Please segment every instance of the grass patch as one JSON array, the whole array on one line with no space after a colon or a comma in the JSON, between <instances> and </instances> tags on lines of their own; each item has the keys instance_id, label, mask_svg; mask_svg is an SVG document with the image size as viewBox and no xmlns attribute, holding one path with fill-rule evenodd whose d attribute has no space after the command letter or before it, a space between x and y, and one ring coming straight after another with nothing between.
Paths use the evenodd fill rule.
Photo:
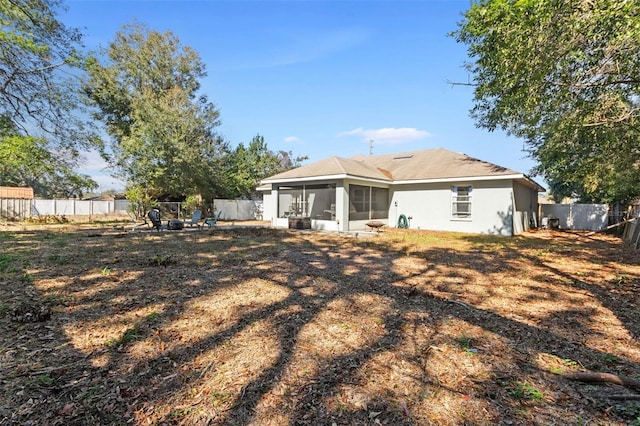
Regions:
<instances>
[{"instance_id":1,"label":"grass patch","mask_svg":"<svg viewBox=\"0 0 640 426\"><path fill-rule=\"evenodd\" d=\"M14 256L6 254L0 254L0 272L9 273L17 272L18 270L16 266L17 258Z\"/></svg>"},{"instance_id":2,"label":"grass patch","mask_svg":"<svg viewBox=\"0 0 640 426\"><path fill-rule=\"evenodd\" d=\"M50 375L46 374L41 374L32 379L28 379L26 383L28 387L48 387L52 385L55 381Z\"/></svg>"},{"instance_id":3,"label":"grass patch","mask_svg":"<svg viewBox=\"0 0 640 426\"><path fill-rule=\"evenodd\" d=\"M477 349L472 347L472 339L468 337L464 336L463 337L459 337L455 339L455 340L462 350L469 355L475 355L478 351Z\"/></svg>"},{"instance_id":4,"label":"grass patch","mask_svg":"<svg viewBox=\"0 0 640 426\"><path fill-rule=\"evenodd\" d=\"M136 340L142 336L141 330L137 327L133 327L128 329L124 332L120 338L116 339L110 339L107 344L110 348L115 349L120 349L130 343Z\"/></svg>"},{"instance_id":5,"label":"grass patch","mask_svg":"<svg viewBox=\"0 0 640 426\"><path fill-rule=\"evenodd\" d=\"M156 312L152 312L146 316L146 319L149 321L153 321L159 318L160 318L160 313Z\"/></svg>"},{"instance_id":6,"label":"grass patch","mask_svg":"<svg viewBox=\"0 0 640 426\"><path fill-rule=\"evenodd\" d=\"M506 388L508 392L513 398L527 400L538 401L542 401L544 397L543 393L533 386L531 383L527 382L515 381L517 382L502 382L501 384Z\"/></svg>"},{"instance_id":7,"label":"grass patch","mask_svg":"<svg viewBox=\"0 0 640 426\"><path fill-rule=\"evenodd\" d=\"M171 255L160 255L158 254L151 258L148 262L150 266L161 267L166 267L172 265L176 263L175 259L173 259Z\"/></svg>"},{"instance_id":8,"label":"grass patch","mask_svg":"<svg viewBox=\"0 0 640 426\"><path fill-rule=\"evenodd\" d=\"M0 302L0 315L2 315L10 311L11 307L9 304L2 302Z\"/></svg>"}]
</instances>

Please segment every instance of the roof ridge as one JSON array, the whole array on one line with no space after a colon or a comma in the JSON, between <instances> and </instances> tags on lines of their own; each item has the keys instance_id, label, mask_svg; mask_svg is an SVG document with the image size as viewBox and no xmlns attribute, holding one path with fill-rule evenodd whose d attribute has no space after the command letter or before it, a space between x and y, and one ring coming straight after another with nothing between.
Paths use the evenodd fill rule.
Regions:
<instances>
[{"instance_id":1,"label":"roof ridge","mask_svg":"<svg viewBox=\"0 0 640 426\"><path fill-rule=\"evenodd\" d=\"M343 164L342 162L343 158L342 157L334 156L330 158L333 160L338 167L341 172L345 174L347 173L346 169Z\"/></svg>"},{"instance_id":2,"label":"roof ridge","mask_svg":"<svg viewBox=\"0 0 640 426\"><path fill-rule=\"evenodd\" d=\"M460 154L464 155L466 154L459 153L440 147L433 147L435 148L430 148L419 150L406 151L391 153L372 155L366 156L362 154L359 154L350 158L356 160L356 161L361 160L365 162L369 159L378 159L386 157L399 157L403 156L414 155L427 152L440 151L450 152L456 154Z\"/></svg>"}]
</instances>

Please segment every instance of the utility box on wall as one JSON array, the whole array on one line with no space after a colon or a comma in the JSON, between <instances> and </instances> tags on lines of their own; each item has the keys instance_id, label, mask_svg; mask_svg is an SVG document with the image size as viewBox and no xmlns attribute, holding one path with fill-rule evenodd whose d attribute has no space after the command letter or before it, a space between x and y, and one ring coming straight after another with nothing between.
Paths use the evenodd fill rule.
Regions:
<instances>
[{"instance_id":1,"label":"utility box on wall","mask_svg":"<svg viewBox=\"0 0 640 426\"><path fill-rule=\"evenodd\" d=\"M307 217L289 217L288 219L289 229L311 229L311 218Z\"/></svg>"}]
</instances>

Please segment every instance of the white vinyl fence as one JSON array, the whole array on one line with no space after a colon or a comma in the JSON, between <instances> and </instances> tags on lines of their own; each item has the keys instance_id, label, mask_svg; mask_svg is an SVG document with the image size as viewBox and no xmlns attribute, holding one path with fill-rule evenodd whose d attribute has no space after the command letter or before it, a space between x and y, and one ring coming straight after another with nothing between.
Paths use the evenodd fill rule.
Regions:
<instances>
[{"instance_id":1,"label":"white vinyl fence","mask_svg":"<svg viewBox=\"0 0 640 426\"><path fill-rule=\"evenodd\" d=\"M30 217L31 205L33 200L27 199L14 199L0 198L0 218L15 219L22 219Z\"/></svg>"},{"instance_id":2,"label":"white vinyl fence","mask_svg":"<svg viewBox=\"0 0 640 426\"><path fill-rule=\"evenodd\" d=\"M67 199L10 199L0 198L0 218L19 220L40 216L83 216L106 215L126 215L129 201L125 200L103 201ZM214 212L222 211L221 220L262 220L263 206L263 200L239 200L215 199L213 203ZM160 203L176 205L171 208L171 212L166 213L166 217L179 217L180 203Z\"/></svg>"},{"instance_id":3,"label":"white vinyl fence","mask_svg":"<svg viewBox=\"0 0 640 426\"><path fill-rule=\"evenodd\" d=\"M239 200L219 199L215 199L213 204L215 215L218 211L222 211L220 218L222 220L262 220L263 214L263 200Z\"/></svg>"},{"instance_id":4,"label":"white vinyl fence","mask_svg":"<svg viewBox=\"0 0 640 426\"><path fill-rule=\"evenodd\" d=\"M129 202L125 200L100 201L96 200L56 199L10 199L0 198L0 217L8 219L15 219L19 220L39 216L83 216L106 215L126 215Z\"/></svg>"},{"instance_id":5,"label":"white vinyl fence","mask_svg":"<svg viewBox=\"0 0 640 426\"><path fill-rule=\"evenodd\" d=\"M602 231L608 226L608 215L609 209L607 204L540 204L542 222L551 219L558 219L559 229Z\"/></svg>"}]
</instances>

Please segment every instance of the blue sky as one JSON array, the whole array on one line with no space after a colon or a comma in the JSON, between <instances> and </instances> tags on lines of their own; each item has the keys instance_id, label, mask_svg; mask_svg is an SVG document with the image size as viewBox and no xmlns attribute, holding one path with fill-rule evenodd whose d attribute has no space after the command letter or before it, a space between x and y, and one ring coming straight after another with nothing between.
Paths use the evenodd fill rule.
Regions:
<instances>
[{"instance_id":1,"label":"blue sky","mask_svg":"<svg viewBox=\"0 0 640 426\"><path fill-rule=\"evenodd\" d=\"M472 103L472 88L465 86L452 86L449 82L467 82L470 78L463 65L467 58L465 47L448 36L470 4L469 0L361 1L320 0L258 1L207 0L177 1L67 0L68 10L58 16L66 25L79 28L86 36L84 41L88 50L107 46L124 24L137 22L159 31L172 31L183 44L196 50L206 65L208 75L202 82L202 91L220 109L222 124L218 130L231 144L248 143L257 134L264 136L269 148L309 156L307 163L331 156L349 157L368 153L373 140L373 155L443 147L528 174L534 165L522 150L522 141L476 127L469 114ZM103 170L104 166L95 155L90 154L82 172L94 176L103 190L122 186Z\"/></svg>"}]
</instances>

